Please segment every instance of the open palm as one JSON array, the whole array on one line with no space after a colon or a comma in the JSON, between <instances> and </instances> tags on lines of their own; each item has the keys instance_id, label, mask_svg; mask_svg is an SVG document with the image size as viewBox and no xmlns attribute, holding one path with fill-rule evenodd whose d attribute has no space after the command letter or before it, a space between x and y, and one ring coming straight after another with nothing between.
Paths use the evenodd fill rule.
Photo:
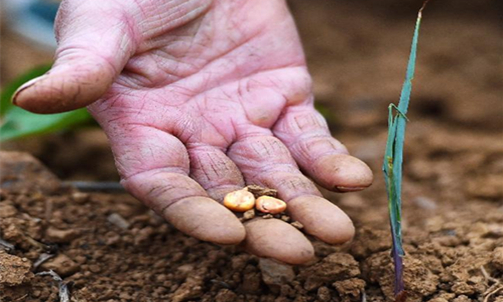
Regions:
<instances>
[{"instance_id":1,"label":"open palm","mask_svg":"<svg viewBox=\"0 0 503 302\"><path fill-rule=\"evenodd\" d=\"M17 105L34 112L46 113L66 111L86 106L108 135L123 184L127 190L185 233L200 239L222 244L236 244L242 241L249 251L260 256L271 257L291 263L304 263L313 257L313 249L309 241L296 229L279 219L254 219L242 225L236 217L219 203L225 194L249 184L256 184L277 189L280 197L287 202L289 214L304 225L306 232L330 243L342 243L352 238L354 231L351 221L339 208L323 198L314 184L300 170L324 187L341 192L359 190L372 184L372 174L364 163L348 155L345 147L332 137L322 116L314 110L311 83L298 35L284 0L259 1L247 0L172 0L86 1L64 0L57 18L58 48L55 65L49 73L21 88L13 99Z\"/></svg>"}]
</instances>

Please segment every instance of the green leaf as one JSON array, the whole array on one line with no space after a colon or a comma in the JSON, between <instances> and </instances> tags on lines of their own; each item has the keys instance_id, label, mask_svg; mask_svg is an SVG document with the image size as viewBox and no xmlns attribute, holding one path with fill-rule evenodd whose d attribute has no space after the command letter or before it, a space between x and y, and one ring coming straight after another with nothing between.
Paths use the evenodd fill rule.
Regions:
<instances>
[{"instance_id":1,"label":"green leaf","mask_svg":"<svg viewBox=\"0 0 503 302\"><path fill-rule=\"evenodd\" d=\"M11 102L12 97L16 90L23 84L31 80L44 74L51 68L51 65L43 65L34 68L25 73L18 77L6 86L2 91L0 95L0 117L6 114L11 108L15 107Z\"/></svg>"},{"instance_id":2,"label":"green leaf","mask_svg":"<svg viewBox=\"0 0 503 302\"><path fill-rule=\"evenodd\" d=\"M17 88L26 82L32 79L42 75L50 69L50 66L42 66L31 70L18 78L8 85L2 92L0 96L0 141L4 141L22 138L28 136L46 134L51 132L63 130L90 120L91 118L86 109L81 109L65 113L42 115L32 113L15 106L11 103L11 99Z\"/></svg>"},{"instance_id":3,"label":"green leaf","mask_svg":"<svg viewBox=\"0 0 503 302\"><path fill-rule=\"evenodd\" d=\"M15 107L10 110L7 113L0 128L0 141L4 141L21 138L33 135L38 135L45 134L69 128L78 124L80 124L91 119L91 118L86 109L80 109L73 111L64 113L45 115L34 114L18 107Z\"/></svg>"}]
</instances>

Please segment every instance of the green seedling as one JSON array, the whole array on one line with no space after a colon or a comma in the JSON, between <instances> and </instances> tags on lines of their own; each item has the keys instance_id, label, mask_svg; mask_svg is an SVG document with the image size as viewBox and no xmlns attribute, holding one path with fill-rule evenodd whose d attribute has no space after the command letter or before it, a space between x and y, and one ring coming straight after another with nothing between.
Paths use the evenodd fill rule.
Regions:
<instances>
[{"instance_id":1,"label":"green seedling","mask_svg":"<svg viewBox=\"0 0 503 302\"><path fill-rule=\"evenodd\" d=\"M85 109L81 109L65 113L41 115L32 113L11 104L11 99L16 90L24 83L32 79L42 75L50 69L49 65L35 68L24 74L5 87L0 96L0 141L4 141L17 139L34 135L40 135L67 129L91 120L90 116Z\"/></svg>"},{"instance_id":2,"label":"green seedling","mask_svg":"<svg viewBox=\"0 0 503 302\"><path fill-rule=\"evenodd\" d=\"M417 47L420 24L424 7L428 1L425 1L418 14L415 27L405 80L402 89L398 106L391 103L389 107L388 130L388 135L383 166L383 169L388 197L388 203L392 236L392 254L395 270L395 297L396 301L405 301L406 295L403 279L403 262L404 252L402 243L401 208L402 170L403 152L406 124L408 120L406 116L409 104L413 78L415 69Z\"/></svg>"}]
</instances>

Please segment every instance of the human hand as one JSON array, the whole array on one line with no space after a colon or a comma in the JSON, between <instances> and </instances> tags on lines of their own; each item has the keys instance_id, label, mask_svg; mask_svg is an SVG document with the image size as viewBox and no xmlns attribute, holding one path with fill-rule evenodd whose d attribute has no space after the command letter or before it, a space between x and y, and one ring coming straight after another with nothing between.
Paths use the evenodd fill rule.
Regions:
<instances>
[{"instance_id":1,"label":"human hand","mask_svg":"<svg viewBox=\"0 0 503 302\"><path fill-rule=\"evenodd\" d=\"M355 230L349 218L337 207L323 198L314 184L300 170L326 189L343 192L360 190L372 184L372 173L364 163L348 155L345 147L331 136L325 121L314 109L311 83L298 35L284 0L257 1L249 0L169 0L164 2L147 0L95 1L66 0L62 2L56 22L58 45L55 64L49 73L22 86L13 98L15 104L33 112L44 113L62 112L86 106L108 135L123 186L180 230L197 238L221 244L236 244L242 241L249 251L260 256L274 258L290 263L303 263L311 259L314 253L311 243L297 229L279 219L257 219L241 224L236 216L219 203L225 194L250 184L278 189L279 197L288 203L287 211L292 218L303 223L305 232L329 243L341 243L351 239Z\"/></svg>"}]
</instances>

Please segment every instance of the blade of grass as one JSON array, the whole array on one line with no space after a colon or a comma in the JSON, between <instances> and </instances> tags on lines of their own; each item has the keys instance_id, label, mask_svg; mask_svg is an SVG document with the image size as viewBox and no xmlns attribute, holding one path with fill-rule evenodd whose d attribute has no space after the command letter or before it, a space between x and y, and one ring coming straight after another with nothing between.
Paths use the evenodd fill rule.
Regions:
<instances>
[{"instance_id":1,"label":"blade of grass","mask_svg":"<svg viewBox=\"0 0 503 302\"><path fill-rule=\"evenodd\" d=\"M399 102L398 107L393 104L389 105L388 132L383 168L388 196L388 203L393 244L392 253L395 269L395 297L396 301L405 301L406 295L403 279L403 260L404 252L402 242L401 207L402 201L401 197L402 181L403 148L404 144L406 124L407 120L406 116L409 104L412 87L412 81L414 76L419 32L423 9L428 1L426 0L420 10L417 17L407 69L406 76L402 89ZM393 115L393 108L397 113Z\"/></svg>"}]
</instances>

